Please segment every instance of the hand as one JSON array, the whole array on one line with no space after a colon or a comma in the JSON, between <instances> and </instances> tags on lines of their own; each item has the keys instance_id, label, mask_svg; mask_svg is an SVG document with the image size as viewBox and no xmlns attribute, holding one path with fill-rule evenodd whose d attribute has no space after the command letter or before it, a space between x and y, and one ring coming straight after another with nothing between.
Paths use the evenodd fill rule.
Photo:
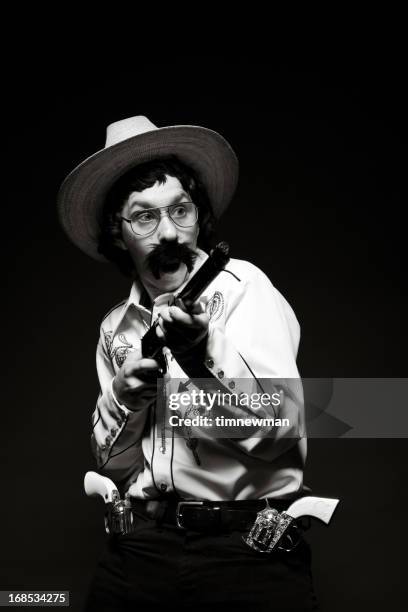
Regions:
<instances>
[{"instance_id":1,"label":"hand","mask_svg":"<svg viewBox=\"0 0 408 612\"><path fill-rule=\"evenodd\" d=\"M141 353L141 349L137 349L128 353L126 359L115 377L113 381L112 387L118 402L123 404L130 409L135 409L142 398L152 398L156 396L157 392L157 377L159 369L159 365L156 360L148 358L142 358Z\"/></svg>"},{"instance_id":2,"label":"hand","mask_svg":"<svg viewBox=\"0 0 408 612\"><path fill-rule=\"evenodd\" d=\"M208 335L209 316L205 311L205 307L202 301L196 302L188 313L181 299L176 299L176 306L171 306L162 310L158 318L158 325L156 331L158 337L162 339L165 345L169 347L175 356L182 356L196 347Z\"/></svg>"}]
</instances>

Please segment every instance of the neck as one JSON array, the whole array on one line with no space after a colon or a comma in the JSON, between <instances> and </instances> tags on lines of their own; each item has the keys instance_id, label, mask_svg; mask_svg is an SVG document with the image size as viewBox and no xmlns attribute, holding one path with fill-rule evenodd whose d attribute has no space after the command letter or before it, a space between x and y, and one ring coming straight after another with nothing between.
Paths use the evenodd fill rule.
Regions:
<instances>
[{"instance_id":1,"label":"neck","mask_svg":"<svg viewBox=\"0 0 408 612\"><path fill-rule=\"evenodd\" d=\"M180 280L173 285L170 281L167 285L163 284L162 287L159 287L155 284L148 278L142 279L142 283L146 293L152 303L156 298L165 293L173 293L177 291L180 287L186 283L190 275L190 274L186 268L185 274Z\"/></svg>"}]
</instances>

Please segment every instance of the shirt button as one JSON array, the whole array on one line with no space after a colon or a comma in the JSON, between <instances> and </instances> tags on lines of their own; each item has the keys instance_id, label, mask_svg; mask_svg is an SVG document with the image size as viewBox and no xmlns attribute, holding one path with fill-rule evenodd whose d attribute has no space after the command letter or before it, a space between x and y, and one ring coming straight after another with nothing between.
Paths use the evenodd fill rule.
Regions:
<instances>
[{"instance_id":1,"label":"shirt button","mask_svg":"<svg viewBox=\"0 0 408 612\"><path fill-rule=\"evenodd\" d=\"M213 368L214 364L214 361L210 358L208 358L206 363L209 368Z\"/></svg>"},{"instance_id":2,"label":"shirt button","mask_svg":"<svg viewBox=\"0 0 408 612\"><path fill-rule=\"evenodd\" d=\"M218 373L218 376L221 380L224 376L224 373L221 369Z\"/></svg>"},{"instance_id":3,"label":"shirt button","mask_svg":"<svg viewBox=\"0 0 408 612\"><path fill-rule=\"evenodd\" d=\"M161 491L164 492L167 490L167 484L163 483L160 486Z\"/></svg>"},{"instance_id":4,"label":"shirt button","mask_svg":"<svg viewBox=\"0 0 408 612\"><path fill-rule=\"evenodd\" d=\"M116 433L117 433L117 429L113 428L110 431L111 436L114 437L115 437Z\"/></svg>"},{"instance_id":5,"label":"shirt button","mask_svg":"<svg viewBox=\"0 0 408 612\"><path fill-rule=\"evenodd\" d=\"M236 382L232 381L230 382L229 382L228 386L230 387L228 388L234 389L235 387L235 383Z\"/></svg>"}]
</instances>

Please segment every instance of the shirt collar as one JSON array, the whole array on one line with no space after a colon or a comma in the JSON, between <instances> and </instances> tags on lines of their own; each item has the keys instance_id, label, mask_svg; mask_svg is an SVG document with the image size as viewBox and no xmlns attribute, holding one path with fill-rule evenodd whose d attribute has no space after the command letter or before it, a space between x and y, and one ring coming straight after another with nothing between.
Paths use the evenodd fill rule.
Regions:
<instances>
[{"instance_id":1,"label":"shirt collar","mask_svg":"<svg viewBox=\"0 0 408 612\"><path fill-rule=\"evenodd\" d=\"M129 309L133 307L139 312L139 314L144 321L150 321L151 314L151 310L141 304L142 297L145 291L143 285L139 280L135 280L132 285L128 299L124 305L117 322L113 330L113 335L115 334ZM197 256L191 272L185 282L177 289L177 293L181 291L191 278L192 278L208 257L208 254L198 248L196 250ZM169 296L174 294L165 294Z\"/></svg>"}]
</instances>

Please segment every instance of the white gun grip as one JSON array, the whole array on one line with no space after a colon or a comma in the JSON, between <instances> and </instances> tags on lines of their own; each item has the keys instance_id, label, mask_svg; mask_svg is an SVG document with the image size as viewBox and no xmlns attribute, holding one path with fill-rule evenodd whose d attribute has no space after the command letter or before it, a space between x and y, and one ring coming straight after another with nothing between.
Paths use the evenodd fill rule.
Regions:
<instances>
[{"instance_id":1,"label":"white gun grip","mask_svg":"<svg viewBox=\"0 0 408 612\"><path fill-rule=\"evenodd\" d=\"M86 472L84 479L84 487L85 491L88 496L96 496L100 495L106 503L112 503L114 500L119 498L119 494L115 484L112 480L93 471Z\"/></svg>"},{"instance_id":2,"label":"white gun grip","mask_svg":"<svg viewBox=\"0 0 408 612\"><path fill-rule=\"evenodd\" d=\"M339 501L338 499L326 498L310 496L306 496L295 501L285 512L294 518L298 518L304 516L311 516L321 520L328 525Z\"/></svg>"}]
</instances>

